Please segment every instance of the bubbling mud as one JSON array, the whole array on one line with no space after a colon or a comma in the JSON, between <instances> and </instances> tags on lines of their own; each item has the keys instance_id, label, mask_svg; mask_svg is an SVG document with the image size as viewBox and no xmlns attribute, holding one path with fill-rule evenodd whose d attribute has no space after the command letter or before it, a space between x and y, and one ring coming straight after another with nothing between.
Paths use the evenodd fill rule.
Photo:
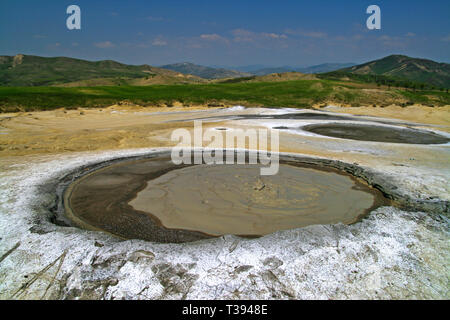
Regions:
<instances>
[{"instance_id":1,"label":"bubbling mud","mask_svg":"<svg viewBox=\"0 0 450 320\"><path fill-rule=\"evenodd\" d=\"M159 242L187 242L229 234L245 236L260 236L280 230L291 229L317 224L354 223L368 212L388 202L381 193L350 175L329 167L281 159L279 174L272 176L259 176L260 165L174 165L168 157L135 160L126 160L95 170L72 183L64 193L66 214L75 225L89 229L105 231L125 239L141 239Z\"/></svg>"}]
</instances>

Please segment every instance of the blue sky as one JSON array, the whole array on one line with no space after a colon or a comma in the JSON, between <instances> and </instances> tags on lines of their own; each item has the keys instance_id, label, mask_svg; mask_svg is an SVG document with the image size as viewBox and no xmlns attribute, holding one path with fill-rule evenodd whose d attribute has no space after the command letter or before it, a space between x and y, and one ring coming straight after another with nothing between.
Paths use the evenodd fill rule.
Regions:
<instances>
[{"instance_id":1,"label":"blue sky","mask_svg":"<svg viewBox=\"0 0 450 320\"><path fill-rule=\"evenodd\" d=\"M238 66L256 64L271 66L305 66L329 62L363 62L396 53L431 59L442 62L450 62L450 0L414 0L366 1L362 0L272 1L232 1L202 1L186 0L182 1L94 0L62 0L46 1L0 0L0 55L14 55L19 53L49 56L68 56L91 60L112 59L126 63L158 65L186 61L207 65ZM366 8L373 3L381 7L382 30L367 30L366 25ZM69 31L66 27L66 9L71 3L81 7L82 29Z\"/></svg>"}]
</instances>

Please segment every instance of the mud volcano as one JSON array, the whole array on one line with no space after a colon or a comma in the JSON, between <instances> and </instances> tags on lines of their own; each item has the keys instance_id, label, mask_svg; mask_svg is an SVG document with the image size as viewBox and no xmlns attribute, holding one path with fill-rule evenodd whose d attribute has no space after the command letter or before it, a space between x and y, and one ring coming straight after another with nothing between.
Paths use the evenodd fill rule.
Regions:
<instances>
[{"instance_id":1,"label":"mud volcano","mask_svg":"<svg viewBox=\"0 0 450 320\"><path fill-rule=\"evenodd\" d=\"M159 242L188 242L228 234L255 237L281 230L290 229L316 224L344 223L349 224L358 221L363 215L386 202L381 193L350 175L332 168L281 159L279 174L271 176L260 176L260 165L175 165L166 157L121 161L93 171L70 184L64 193L65 215L77 226L92 230L101 230L126 239L141 239Z\"/></svg>"},{"instance_id":2,"label":"mud volcano","mask_svg":"<svg viewBox=\"0 0 450 320\"><path fill-rule=\"evenodd\" d=\"M406 128L400 128L362 124L336 123L329 123L325 124L318 124L308 125L301 128L303 130L325 136L355 140L411 144L443 144L448 143L450 139L433 132Z\"/></svg>"}]
</instances>

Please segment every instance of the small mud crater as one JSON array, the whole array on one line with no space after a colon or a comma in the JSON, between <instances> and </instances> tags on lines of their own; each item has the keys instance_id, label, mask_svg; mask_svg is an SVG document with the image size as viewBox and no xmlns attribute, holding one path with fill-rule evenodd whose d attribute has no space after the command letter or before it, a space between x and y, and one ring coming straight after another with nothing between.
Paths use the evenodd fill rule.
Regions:
<instances>
[{"instance_id":1,"label":"small mud crater","mask_svg":"<svg viewBox=\"0 0 450 320\"><path fill-rule=\"evenodd\" d=\"M325 136L345 139L380 142L412 144L444 144L450 142L448 138L430 131L419 130L415 129L386 126L382 126L362 124L340 123L328 123L324 124L314 124L305 126L300 128L302 130Z\"/></svg>"},{"instance_id":2,"label":"small mud crater","mask_svg":"<svg viewBox=\"0 0 450 320\"><path fill-rule=\"evenodd\" d=\"M229 234L252 237L256 237L277 231L317 224L341 223L350 224L356 222L367 213L388 202L381 192L371 187L347 172L330 166L299 161L292 157L280 159L280 169L278 174L273 176L259 176L260 165L174 165L167 154L159 157L139 159L127 159L95 168L68 186L64 193L65 214L74 225L87 229L104 231L122 238L175 243L192 241Z\"/></svg>"},{"instance_id":3,"label":"small mud crater","mask_svg":"<svg viewBox=\"0 0 450 320\"><path fill-rule=\"evenodd\" d=\"M213 121L240 120L312 120L335 121L365 121L363 122L370 121L376 123L396 125L406 124L404 122L394 121L386 121L381 119L373 118L375 117L367 118L356 115L349 116L345 115L338 115L326 113L318 111L319 112L301 112L295 113L273 114L244 114L222 115L199 118L179 120L173 120L176 122L183 122L197 120L209 121Z\"/></svg>"}]
</instances>

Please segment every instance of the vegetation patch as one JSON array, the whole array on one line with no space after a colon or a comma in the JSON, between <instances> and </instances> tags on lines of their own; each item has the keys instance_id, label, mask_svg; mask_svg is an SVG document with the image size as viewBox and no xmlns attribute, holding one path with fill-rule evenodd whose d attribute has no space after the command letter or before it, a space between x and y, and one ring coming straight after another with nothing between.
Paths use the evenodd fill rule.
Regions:
<instances>
[{"instance_id":1,"label":"vegetation patch","mask_svg":"<svg viewBox=\"0 0 450 320\"><path fill-rule=\"evenodd\" d=\"M323 80L303 80L272 82L256 82L222 83L170 85L132 86L63 87L0 87L0 108L2 112L43 110L50 110L63 107L68 109L80 107L103 107L126 100L131 103L142 105L150 105L171 104L177 101L187 105L194 104L242 104L251 106L308 108L315 104L323 104L331 102L354 105L390 104L395 103L400 104L408 101L430 105L443 105L450 104L449 93L433 90L416 91L395 89L388 90L364 91L360 88L374 88L356 83L321 79Z\"/></svg>"}]
</instances>

